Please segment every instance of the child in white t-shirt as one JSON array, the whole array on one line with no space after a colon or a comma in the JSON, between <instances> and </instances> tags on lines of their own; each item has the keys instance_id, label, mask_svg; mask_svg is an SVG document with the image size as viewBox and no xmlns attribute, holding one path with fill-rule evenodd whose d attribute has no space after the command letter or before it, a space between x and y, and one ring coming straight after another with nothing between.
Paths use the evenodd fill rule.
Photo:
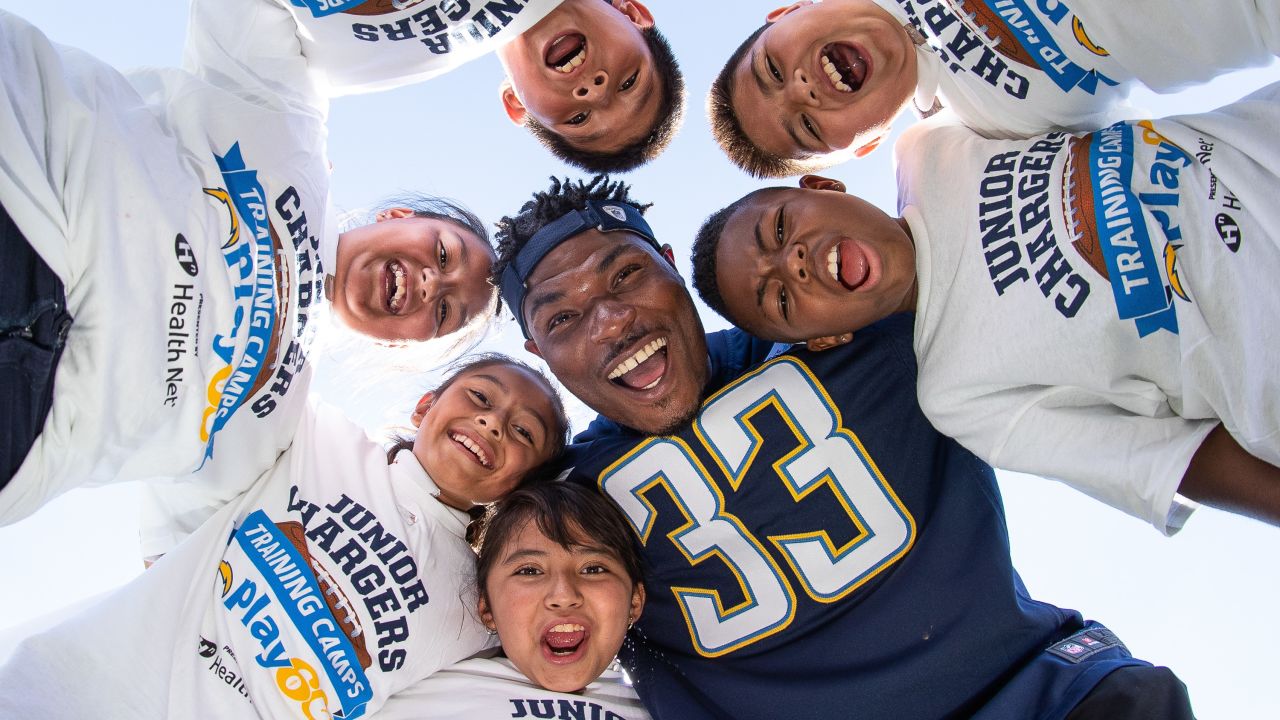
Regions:
<instances>
[{"instance_id":1,"label":"child in white t-shirt","mask_svg":"<svg viewBox=\"0 0 1280 720\"><path fill-rule=\"evenodd\" d=\"M944 106L976 133L991 138L1029 137L1054 130L1090 131L1136 114L1123 106L1129 91L1138 83L1162 93L1214 78L1225 71L1271 63L1280 47L1280 6L1248 0L1223 0L1210 5L1194 0L1000 0L801 0L767 14L764 24L732 54L714 84L707 102L714 136L733 162L756 177L778 177L819 170L872 151L890 132L894 119L909 106L926 117Z\"/></svg>"},{"instance_id":2,"label":"child in white t-shirt","mask_svg":"<svg viewBox=\"0 0 1280 720\"><path fill-rule=\"evenodd\" d=\"M501 498L555 457L564 446L568 424L555 391L541 374L503 356L486 356L466 363L418 402L412 417L418 432L389 452L331 407L312 406L297 430L294 443L251 488L133 582L66 623L24 641L0 673L0 715L19 717L324 717L339 714L350 719L374 713L395 691L493 644L467 594L475 558L467 542L468 509Z\"/></svg>"},{"instance_id":3,"label":"child in white t-shirt","mask_svg":"<svg viewBox=\"0 0 1280 720\"><path fill-rule=\"evenodd\" d=\"M914 311L920 405L937 428L995 466L1054 477L1172 533L1187 515L1175 493L1280 524L1280 370L1274 319L1280 311L1274 280L1280 268L1276 127L1280 120L1280 85L1273 85L1215 112L1118 124L1084 136L1057 133L1021 141L983 139L958 124L931 120L909 129L898 143L899 218L844 193L839 182L806 175L799 189L766 189L751 194L708 219L694 245L694 284L708 304L744 329L767 339L825 347L857 339L857 330L896 312Z\"/></svg>"},{"instance_id":4,"label":"child in white t-shirt","mask_svg":"<svg viewBox=\"0 0 1280 720\"><path fill-rule=\"evenodd\" d=\"M217 464L221 498L235 497L286 448L304 403L311 374L308 359L317 309L327 301L335 317L358 333L393 342L427 340L482 325L492 317L498 300L488 277L494 256L482 221L456 205L425 198L388 207L368 224L340 233L328 216L329 174L323 118L304 67L263 65L260 77L248 73L255 55L238 58L213 50L197 56L210 80L176 69L143 69L126 75L76 49L53 45L40 31L9 13L0 12L0 145L0 204L15 229L7 238L59 282L33 305L54 304L64 315L56 352L34 371L51 388L47 397L30 398L33 384L5 383L0 400L14 418L33 408L28 432L0 449L0 523L15 522L69 488L138 479L200 477ZM8 306L0 308L0 356L25 343L22 307L14 328ZM23 266L6 261L0 282L13 282Z\"/></svg>"}]
</instances>

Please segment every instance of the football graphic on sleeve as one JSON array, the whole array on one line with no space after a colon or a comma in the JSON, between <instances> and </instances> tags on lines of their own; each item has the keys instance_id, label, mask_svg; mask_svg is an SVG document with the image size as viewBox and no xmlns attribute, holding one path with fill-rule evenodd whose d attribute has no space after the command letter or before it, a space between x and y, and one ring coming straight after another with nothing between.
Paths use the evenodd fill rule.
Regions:
<instances>
[{"instance_id":1,"label":"football graphic on sleeve","mask_svg":"<svg viewBox=\"0 0 1280 720\"><path fill-rule=\"evenodd\" d=\"M1064 217L1072 244L1082 258L1103 278L1109 278L1105 257L1100 244L1094 205L1094 197L1090 167L1090 150L1093 135L1082 136L1069 139L1067 160L1064 166L1062 199Z\"/></svg>"},{"instance_id":2,"label":"football graphic on sleeve","mask_svg":"<svg viewBox=\"0 0 1280 720\"><path fill-rule=\"evenodd\" d=\"M1018 35L985 0L952 0L958 7L958 14L965 18L971 29L991 40L993 49L1002 56L1024 66L1038 67L1033 55L1023 45Z\"/></svg>"},{"instance_id":3,"label":"football graphic on sleeve","mask_svg":"<svg viewBox=\"0 0 1280 720\"><path fill-rule=\"evenodd\" d=\"M364 633L352 604L330 573L309 551L303 525L296 521L276 522L277 527L287 537L311 569L324 595L325 602L334 618L354 648L359 662L362 668L370 668L371 658L366 647Z\"/></svg>"},{"instance_id":4,"label":"football graphic on sleeve","mask_svg":"<svg viewBox=\"0 0 1280 720\"><path fill-rule=\"evenodd\" d=\"M341 11L346 14L362 16L374 16L390 14L407 9L424 1L422 0L368 0L355 6Z\"/></svg>"}]
</instances>

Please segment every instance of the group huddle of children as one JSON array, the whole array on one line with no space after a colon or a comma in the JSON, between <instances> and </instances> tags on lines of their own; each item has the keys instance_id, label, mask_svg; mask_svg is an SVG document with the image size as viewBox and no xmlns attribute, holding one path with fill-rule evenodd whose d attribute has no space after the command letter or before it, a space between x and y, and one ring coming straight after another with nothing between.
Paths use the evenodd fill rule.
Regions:
<instances>
[{"instance_id":1,"label":"group huddle of children","mask_svg":"<svg viewBox=\"0 0 1280 720\"><path fill-rule=\"evenodd\" d=\"M241 698L210 690L204 666L224 655L244 669L247 707L269 717L322 707L355 718L421 678L493 644L460 590L475 561L465 536L469 513L544 475L564 446L569 425L555 390L541 374L505 357L472 358L415 406L416 435L390 455L335 411L305 402L317 307L354 331L396 345L463 333L493 319L498 304L485 225L463 208L433 200L389 204L366 225L339 233L329 211L324 129L330 95L424 80L499 45L505 111L560 157L592 171L625 171L660 154L680 124L684 85L648 8L626 0L534 0L524 3L316 2L194 0L184 70L151 70L125 75L77 51L53 46L33 26L0 12L3 247L3 400L30 420L5 431L0 522L14 522L73 486L149 478L172 500L148 548L165 559L109 602L120 622L107 637L135 637L152 667L120 713L223 716L244 710ZM1166 119L1135 119L1123 101L1135 83L1166 91L1273 58L1280 46L1280 3L1076 0L804 0L774 11L729 59L707 98L716 140L735 164L758 178L804 174L798 187L761 188L710 216L695 240L693 283L708 306L763 339L828 349L891 314L914 311L920 402L933 424L994 466L1058 478L1169 533L1180 527L1194 498L1280 524L1280 389L1270 348L1280 302L1263 288L1280 267L1276 204L1280 89L1273 85L1220 110ZM895 142L900 203L895 218L811 172L871 152L906 108L925 116ZM62 645L34 645L5 683L54 678ZM297 654L347 655L352 673L322 681ZM318 602L350 628L320 628L303 621ZM270 597L294 598L294 608L271 607Z\"/></svg>"}]
</instances>

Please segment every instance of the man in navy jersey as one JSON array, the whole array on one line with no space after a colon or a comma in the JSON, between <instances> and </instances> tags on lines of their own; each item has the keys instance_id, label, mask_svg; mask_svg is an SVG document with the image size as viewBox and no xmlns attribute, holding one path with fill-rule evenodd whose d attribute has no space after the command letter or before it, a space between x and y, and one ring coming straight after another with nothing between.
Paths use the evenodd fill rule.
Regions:
<instances>
[{"instance_id":1,"label":"man in navy jersey","mask_svg":"<svg viewBox=\"0 0 1280 720\"><path fill-rule=\"evenodd\" d=\"M596 485L621 507L638 534L648 565L649 604L620 654L645 704L656 718L771 718L852 716L862 718L1192 718L1185 688L1170 671L1133 658L1115 635L1076 613L1030 599L1012 566L1001 501L991 468L928 425L916 403L910 316L893 316L859 333L851 344L823 353L769 345L736 329L706 336L667 246L660 247L625 185L598 178L589 183L558 182L500 223L497 280L526 337L526 348L542 357L564 386L602 415L569 448L570 480Z\"/></svg>"}]
</instances>

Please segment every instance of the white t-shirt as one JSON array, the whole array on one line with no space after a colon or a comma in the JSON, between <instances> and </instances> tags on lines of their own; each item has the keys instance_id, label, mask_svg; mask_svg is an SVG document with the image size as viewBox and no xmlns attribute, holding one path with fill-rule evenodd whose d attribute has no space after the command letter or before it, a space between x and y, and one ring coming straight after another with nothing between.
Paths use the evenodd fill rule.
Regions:
<instances>
[{"instance_id":1,"label":"white t-shirt","mask_svg":"<svg viewBox=\"0 0 1280 720\"><path fill-rule=\"evenodd\" d=\"M916 241L919 288L915 334L921 406L937 427L995 466L1054 477L1170 532L1182 523L1173 498L1191 457L1219 418L1245 449L1273 464L1280 464L1280 335L1274 320L1280 312L1280 294L1273 291L1280 256L1275 228L1280 227L1280 148L1273 133L1280 124L1280 85L1273 85L1216 112L1114 126L1081 138L1061 133L1023 141L984 140L961 126L932 120L908 129L897 146L899 205Z\"/></svg>"},{"instance_id":2,"label":"white t-shirt","mask_svg":"<svg viewBox=\"0 0 1280 720\"><path fill-rule=\"evenodd\" d=\"M1058 129L1090 131L1137 114L1123 103L1135 81L1162 93L1208 80L1228 70L1271 63L1280 47L1280 6L1248 0L1222 0L1211 3L1188 0L874 0L884 9L919 29L929 43L917 52L920 79L915 102L917 109L928 111L937 97L978 134L995 138L1027 137Z\"/></svg>"},{"instance_id":3,"label":"white t-shirt","mask_svg":"<svg viewBox=\"0 0 1280 720\"><path fill-rule=\"evenodd\" d=\"M271 464L287 444L304 400L310 373L305 364L312 308L321 302L325 255L333 252L326 221L329 169L324 147L323 110L306 75L293 78L295 93L278 96L263 84L222 88L180 70L144 70L125 76L83 52L50 44L39 31L11 14L0 14L0 147L0 200L30 243L63 282L73 324L57 370L51 412L24 463L0 496L0 523L16 521L70 487L120 480L183 476L203 468L207 476L236 485L225 494L230 498ZM215 53L203 58L210 75L228 74L225 56ZM270 79L275 87L290 83L288 74Z\"/></svg>"},{"instance_id":4,"label":"white t-shirt","mask_svg":"<svg viewBox=\"0 0 1280 720\"><path fill-rule=\"evenodd\" d=\"M377 716L382 720L503 720L513 718L541 718L597 720L646 720L650 717L632 687L617 669L609 669L579 693L560 693L542 688L531 682L505 657L476 657L447 667L391 698Z\"/></svg>"},{"instance_id":5,"label":"white t-shirt","mask_svg":"<svg viewBox=\"0 0 1280 720\"><path fill-rule=\"evenodd\" d=\"M300 57L320 76L325 94L342 95L387 89L423 81L451 70L502 45L533 26L559 5L562 0L506 0L480 3L463 0L193 0L191 13L193 30L230 38L245 35L244 42L261 44L248 54L242 46L231 53L238 56L276 57L286 63Z\"/></svg>"},{"instance_id":6,"label":"white t-shirt","mask_svg":"<svg viewBox=\"0 0 1280 720\"><path fill-rule=\"evenodd\" d=\"M411 452L402 453L388 466L383 448L333 408L319 405L304 415L292 446L240 501L227 507L135 581L67 623L25 641L0 673L0 715L7 717L244 717L297 718L308 708L319 718L321 706L350 719L373 713L392 695L436 671L487 648L493 641L476 616L472 583L474 556L464 538L467 517L435 500L436 488Z\"/></svg>"}]
</instances>

